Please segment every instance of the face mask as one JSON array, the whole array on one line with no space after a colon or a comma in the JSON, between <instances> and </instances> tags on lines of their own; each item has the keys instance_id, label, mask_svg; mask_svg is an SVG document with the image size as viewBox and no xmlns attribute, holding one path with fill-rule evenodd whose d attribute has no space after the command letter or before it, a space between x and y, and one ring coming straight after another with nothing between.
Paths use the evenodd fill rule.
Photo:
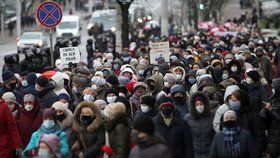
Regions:
<instances>
[{"instance_id":1,"label":"face mask","mask_svg":"<svg viewBox=\"0 0 280 158\"><path fill-rule=\"evenodd\" d=\"M227 122L223 122L223 126L226 128L231 128L236 127L236 121L225 121Z\"/></svg>"},{"instance_id":2,"label":"face mask","mask_svg":"<svg viewBox=\"0 0 280 158\"><path fill-rule=\"evenodd\" d=\"M8 105L8 106L11 112L13 110L15 105L13 104L15 103L11 103L9 104Z\"/></svg>"},{"instance_id":3,"label":"face mask","mask_svg":"<svg viewBox=\"0 0 280 158\"><path fill-rule=\"evenodd\" d=\"M25 111L31 111L33 109L33 105L29 104L26 104L24 108L27 110Z\"/></svg>"},{"instance_id":4,"label":"face mask","mask_svg":"<svg viewBox=\"0 0 280 158\"><path fill-rule=\"evenodd\" d=\"M98 89L97 85L92 85L92 87L95 91L96 90Z\"/></svg>"},{"instance_id":5,"label":"face mask","mask_svg":"<svg viewBox=\"0 0 280 158\"><path fill-rule=\"evenodd\" d=\"M69 107L69 103L64 103L64 105L67 109Z\"/></svg>"},{"instance_id":6,"label":"face mask","mask_svg":"<svg viewBox=\"0 0 280 158\"><path fill-rule=\"evenodd\" d=\"M107 102L110 103L114 103L115 99L116 101L117 96L113 96L111 97L107 97Z\"/></svg>"},{"instance_id":7,"label":"face mask","mask_svg":"<svg viewBox=\"0 0 280 158\"><path fill-rule=\"evenodd\" d=\"M204 110L204 106L196 106L196 108L197 112L201 114L201 112L202 114Z\"/></svg>"},{"instance_id":8,"label":"face mask","mask_svg":"<svg viewBox=\"0 0 280 158\"><path fill-rule=\"evenodd\" d=\"M144 70L139 70L138 73L139 71L139 75L143 75L144 74Z\"/></svg>"},{"instance_id":9,"label":"face mask","mask_svg":"<svg viewBox=\"0 0 280 158\"><path fill-rule=\"evenodd\" d=\"M235 111L240 109L241 104L240 101L234 101L230 99L229 102L230 108Z\"/></svg>"},{"instance_id":10,"label":"face mask","mask_svg":"<svg viewBox=\"0 0 280 158\"><path fill-rule=\"evenodd\" d=\"M179 80L182 78L182 75L178 74L176 74L176 79Z\"/></svg>"},{"instance_id":11,"label":"face mask","mask_svg":"<svg viewBox=\"0 0 280 158\"><path fill-rule=\"evenodd\" d=\"M264 55L262 54L257 54L256 56L259 58L260 58Z\"/></svg>"},{"instance_id":12,"label":"face mask","mask_svg":"<svg viewBox=\"0 0 280 158\"><path fill-rule=\"evenodd\" d=\"M128 57L126 57L122 59L126 62L130 60L130 58Z\"/></svg>"},{"instance_id":13,"label":"face mask","mask_svg":"<svg viewBox=\"0 0 280 158\"><path fill-rule=\"evenodd\" d=\"M164 82L164 86L167 87L169 87L169 82Z\"/></svg>"},{"instance_id":14,"label":"face mask","mask_svg":"<svg viewBox=\"0 0 280 158\"><path fill-rule=\"evenodd\" d=\"M196 82L196 78L188 78L188 82L191 84L194 84Z\"/></svg>"},{"instance_id":15,"label":"face mask","mask_svg":"<svg viewBox=\"0 0 280 158\"><path fill-rule=\"evenodd\" d=\"M114 64L113 67L115 70L119 68L118 64Z\"/></svg>"},{"instance_id":16,"label":"face mask","mask_svg":"<svg viewBox=\"0 0 280 158\"><path fill-rule=\"evenodd\" d=\"M227 80L228 78L228 74L223 74L222 77L223 80Z\"/></svg>"},{"instance_id":17,"label":"face mask","mask_svg":"<svg viewBox=\"0 0 280 158\"><path fill-rule=\"evenodd\" d=\"M143 143L142 139L138 136L139 134L139 132L135 132L131 134L131 138L132 142L136 143L137 144L142 144Z\"/></svg>"},{"instance_id":18,"label":"face mask","mask_svg":"<svg viewBox=\"0 0 280 158\"><path fill-rule=\"evenodd\" d=\"M93 121L93 120L96 118L89 115L81 115L81 119L86 125L90 125Z\"/></svg>"},{"instance_id":19,"label":"face mask","mask_svg":"<svg viewBox=\"0 0 280 158\"><path fill-rule=\"evenodd\" d=\"M86 101L94 101L94 97L93 96L89 94L85 94L83 98L85 102Z\"/></svg>"},{"instance_id":20,"label":"face mask","mask_svg":"<svg viewBox=\"0 0 280 158\"><path fill-rule=\"evenodd\" d=\"M22 86L25 87L29 86L28 85L28 82L25 80L22 81Z\"/></svg>"},{"instance_id":21,"label":"face mask","mask_svg":"<svg viewBox=\"0 0 280 158\"><path fill-rule=\"evenodd\" d=\"M184 101L183 97L174 97L173 99L175 103L177 103L182 104Z\"/></svg>"},{"instance_id":22,"label":"face mask","mask_svg":"<svg viewBox=\"0 0 280 158\"><path fill-rule=\"evenodd\" d=\"M58 120L58 121L62 122L65 118L66 117L64 113L62 114L56 115Z\"/></svg>"},{"instance_id":23,"label":"face mask","mask_svg":"<svg viewBox=\"0 0 280 158\"><path fill-rule=\"evenodd\" d=\"M172 111L173 113L173 108L163 108L161 111L161 112L164 116L164 117L168 118L171 117Z\"/></svg>"},{"instance_id":24,"label":"face mask","mask_svg":"<svg viewBox=\"0 0 280 158\"><path fill-rule=\"evenodd\" d=\"M151 109L147 106L145 106L141 105L140 107L142 112L144 113L148 113L150 110Z\"/></svg>"},{"instance_id":25,"label":"face mask","mask_svg":"<svg viewBox=\"0 0 280 158\"><path fill-rule=\"evenodd\" d=\"M13 90L16 88L16 83L9 83L10 88Z\"/></svg>"},{"instance_id":26,"label":"face mask","mask_svg":"<svg viewBox=\"0 0 280 158\"><path fill-rule=\"evenodd\" d=\"M41 90L38 86L37 83L35 86L35 90L38 92L42 91Z\"/></svg>"},{"instance_id":27,"label":"face mask","mask_svg":"<svg viewBox=\"0 0 280 158\"><path fill-rule=\"evenodd\" d=\"M109 63L113 62L113 59L108 59L107 62L111 62Z\"/></svg>"},{"instance_id":28,"label":"face mask","mask_svg":"<svg viewBox=\"0 0 280 158\"><path fill-rule=\"evenodd\" d=\"M41 158L47 158L51 157L51 155L47 149L44 149L40 148L38 153L38 157Z\"/></svg>"},{"instance_id":29,"label":"face mask","mask_svg":"<svg viewBox=\"0 0 280 158\"><path fill-rule=\"evenodd\" d=\"M246 78L246 83L248 84L252 84L252 79L250 78Z\"/></svg>"},{"instance_id":30,"label":"face mask","mask_svg":"<svg viewBox=\"0 0 280 158\"><path fill-rule=\"evenodd\" d=\"M231 67L231 71L233 72L237 72L237 67Z\"/></svg>"},{"instance_id":31,"label":"face mask","mask_svg":"<svg viewBox=\"0 0 280 158\"><path fill-rule=\"evenodd\" d=\"M55 125L55 124L54 120L45 120L43 121L43 125L46 129L50 129L54 127Z\"/></svg>"},{"instance_id":32,"label":"face mask","mask_svg":"<svg viewBox=\"0 0 280 158\"><path fill-rule=\"evenodd\" d=\"M232 61L232 59L226 59L225 62L227 64L229 64L230 61Z\"/></svg>"}]
</instances>

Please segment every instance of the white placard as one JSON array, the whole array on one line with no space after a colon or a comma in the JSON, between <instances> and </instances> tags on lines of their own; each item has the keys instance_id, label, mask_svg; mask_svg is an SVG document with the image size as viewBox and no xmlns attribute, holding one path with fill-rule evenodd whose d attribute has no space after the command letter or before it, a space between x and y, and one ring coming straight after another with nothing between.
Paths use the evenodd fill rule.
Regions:
<instances>
[{"instance_id":1,"label":"white placard","mask_svg":"<svg viewBox=\"0 0 280 158\"><path fill-rule=\"evenodd\" d=\"M75 63L79 63L80 61L80 55L78 47L68 47L66 48L60 48L60 57L62 64L69 64L70 62Z\"/></svg>"},{"instance_id":2,"label":"white placard","mask_svg":"<svg viewBox=\"0 0 280 158\"><path fill-rule=\"evenodd\" d=\"M158 59L160 58L164 58L165 62L170 62L170 58L169 60L171 54L169 44L169 42L160 42L158 43L150 43L149 46L151 48L150 53L150 63L152 64L156 64L158 63Z\"/></svg>"}]
</instances>

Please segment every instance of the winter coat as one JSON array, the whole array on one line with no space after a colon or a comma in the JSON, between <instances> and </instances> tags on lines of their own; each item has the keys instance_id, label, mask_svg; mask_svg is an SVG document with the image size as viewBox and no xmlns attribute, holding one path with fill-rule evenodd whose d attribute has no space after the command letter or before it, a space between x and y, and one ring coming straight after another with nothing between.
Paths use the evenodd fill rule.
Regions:
<instances>
[{"instance_id":1,"label":"winter coat","mask_svg":"<svg viewBox=\"0 0 280 158\"><path fill-rule=\"evenodd\" d=\"M28 144L32 134L36 131L38 130L38 129L41 125L43 121L42 118L42 111L40 110L40 106L38 101L36 98L33 109L30 111L28 111L24 108L23 107L19 117L18 124L19 133L23 144L24 149Z\"/></svg>"},{"instance_id":2,"label":"winter coat","mask_svg":"<svg viewBox=\"0 0 280 158\"><path fill-rule=\"evenodd\" d=\"M22 148L22 146L16 123L13 116L9 109L7 104L2 100L0 100L0 143L0 153L1 157L6 158L12 158L16 148Z\"/></svg>"},{"instance_id":3,"label":"winter coat","mask_svg":"<svg viewBox=\"0 0 280 158\"><path fill-rule=\"evenodd\" d=\"M149 139L143 143L136 146L132 149L130 153L129 158L173 158L170 150L165 144L161 137L157 134L154 134L152 137L151 135Z\"/></svg>"},{"instance_id":4,"label":"winter coat","mask_svg":"<svg viewBox=\"0 0 280 158\"><path fill-rule=\"evenodd\" d=\"M32 135L29 143L23 152L22 155L23 158L27 158L29 157L27 153L31 150L38 148L40 139L42 134L51 134L49 133L55 134L59 137L61 146L60 151L61 154L63 158L66 158L68 155L70 151L69 150L67 135L66 134L62 129L61 125L58 123L57 122L55 126L56 130L53 132L52 132L45 130L46 129L42 126L35 132Z\"/></svg>"},{"instance_id":5,"label":"winter coat","mask_svg":"<svg viewBox=\"0 0 280 158\"><path fill-rule=\"evenodd\" d=\"M259 61L260 69L263 70L265 80L266 79L270 84L272 80L272 67L270 61L270 59L266 56L265 56L259 59Z\"/></svg>"},{"instance_id":6,"label":"winter coat","mask_svg":"<svg viewBox=\"0 0 280 158\"><path fill-rule=\"evenodd\" d=\"M232 95L234 91L239 90L239 87L235 85L227 87L226 91L224 95L224 101L225 103L218 108L215 114L215 116L213 120L213 127L215 131L215 132L219 132L220 130L220 120L222 116L224 113L225 112L230 109L230 108L227 102L227 98L231 95Z\"/></svg>"},{"instance_id":7,"label":"winter coat","mask_svg":"<svg viewBox=\"0 0 280 158\"><path fill-rule=\"evenodd\" d=\"M150 80L155 82L155 86L154 90L150 91L148 95L155 97L157 103L158 102L159 102L162 97L167 95L165 94L166 93L162 91L163 85L163 76L160 74L156 74L152 75L151 77L149 77L148 81Z\"/></svg>"},{"instance_id":8,"label":"winter coat","mask_svg":"<svg viewBox=\"0 0 280 158\"><path fill-rule=\"evenodd\" d=\"M249 132L246 130L241 129L234 138L237 139L240 141L241 155L237 158L256 158L256 151L255 144ZM232 158L231 154L229 150L225 148L224 137L223 133L221 132L217 133L216 133L213 141L211 145L211 148L209 156L211 158Z\"/></svg>"},{"instance_id":9,"label":"winter coat","mask_svg":"<svg viewBox=\"0 0 280 158\"><path fill-rule=\"evenodd\" d=\"M209 100L206 95L201 92L196 92L198 93L193 94L190 100L190 113L188 113L185 117L191 129L192 136L193 142L194 153L196 158L207 158L209 154L210 150L211 143L215 134L215 132L212 125L212 120L213 122L214 115L210 110L210 104ZM204 101L204 112L201 114L198 113L195 107L195 104L194 99L198 96L200 96Z\"/></svg>"},{"instance_id":10,"label":"winter coat","mask_svg":"<svg viewBox=\"0 0 280 158\"><path fill-rule=\"evenodd\" d=\"M181 93L185 96L183 96L183 100L179 102L178 101L174 101L173 104L175 108L175 111L176 109L179 113L182 120L186 114L189 113L189 109L188 105L186 101L186 92L183 86L179 85L176 85L172 87L170 92L171 92L173 99L176 92L177 93Z\"/></svg>"},{"instance_id":11,"label":"winter coat","mask_svg":"<svg viewBox=\"0 0 280 158\"><path fill-rule=\"evenodd\" d=\"M160 113L154 118L154 122L156 131L160 134L161 137L163 137L166 143L172 152L173 157L176 158L192 158L194 157L193 144L191 131L189 126L187 122L181 119L178 113L174 112L174 115L172 120L170 126L167 126L164 121L163 118Z\"/></svg>"},{"instance_id":12,"label":"winter coat","mask_svg":"<svg viewBox=\"0 0 280 158\"><path fill-rule=\"evenodd\" d=\"M264 103L262 102L268 102L268 96L267 92L260 82L256 82L258 83L255 83L251 85L247 85L247 90L249 95L250 101L250 106L251 104L254 108L256 112L258 112L264 107Z\"/></svg>"},{"instance_id":13,"label":"winter coat","mask_svg":"<svg viewBox=\"0 0 280 158\"><path fill-rule=\"evenodd\" d=\"M153 118L157 115L158 111L159 110L153 109L152 109L147 113L143 113L141 109L140 108L137 112L136 117L135 115L135 119L142 116L148 116L152 118Z\"/></svg>"},{"instance_id":14,"label":"winter coat","mask_svg":"<svg viewBox=\"0 0 280 158\"><path fill-rule=\"evenodd\" d=\"M278 79L280 76L280 48L278 48L275 55L274 59L274 63L277 67L277 71L276 76Z\"/></svg>"},{"instance_id":15,"label":"winter coat","mask_svg":"<svg viewBox=\"0 0 280 158\"><path fill-rule=\"evenodd\" d=\"M61 124L63 131L65 131L67 135L68 139L69 140L70 140L72 131L73 114L70 110L69 110L67 109L65 112L65 118L66 119L62 120Z\"/></svg>"},{"instance_id":16,"label":"winter coat","mask_svg":"<svg viewBox=\"0 0 280 158\"><path fill-rule=\"evenodd\" d=\"M83 152L85 158L94 158L102 156L101 149L102 146L105 145L105 129L103 124L102 123L102 119L101 114L99 110L96 105L92 102L87 101L80 103L76 109L74 114L73 125L73 132L71 142L74 142L79 144L79 149L76 151L74 151L74 155L80 153L78 152ZM81 111L83 107L90 107L92 110L94 114L95 118L91 124L89 126L85 127L80 121Z\"/></svg>"},{"instance_id":17,"label":"winter coat","mask_svg":"<svg viewBox=\"0 0 280 158\"><path fill-rule=\"evenodd\" d=\"M53 92L55 91L53 91L55 87L52 83L48 83L44 89L42 91L38 92L38 95L41 108L43 111L46 107L47 108L51 107L53 103L57 101L57 95Z\"/></svg>"},{"instance_id":18,"label":"winter coat","mask_svg":"<svg viewBox=\"0 0 280 158\"><path fill-rule=\"evenodd\" d=\"M128 123L125 115L123 115L111 120L108 124L107 122L105 128L108 133L109 139L109 144L113 151L113 154L109 157L112 158L126 158L128 157L130 148L129 143L130 134L129 131Z\"/></svg>"},{"instance_id":19,"label":"winter coat","mask_svg":"<svg viewBox=\"0 0 280 158\"><path fill-rule=\"evenodd\" d=\"M129 101L133 109L133 110L134 115L139 108L140 108L140 98L135 92L129 99Z\"/></svg>"}]
</instances>

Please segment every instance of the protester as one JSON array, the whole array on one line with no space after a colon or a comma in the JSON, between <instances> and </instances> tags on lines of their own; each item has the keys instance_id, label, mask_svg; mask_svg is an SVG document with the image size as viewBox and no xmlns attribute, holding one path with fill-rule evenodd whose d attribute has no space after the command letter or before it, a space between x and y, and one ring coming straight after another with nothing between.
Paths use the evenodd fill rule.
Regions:
<instances>
[{"instance_id":1,"label":"protester","mask_svg":"<svg viewBox=\"0 0 280 158\"><path fill-rule=\"evenodd\" d=\"M7 92L3 94L2 97L2 98L8 106L13 115L16 119L17 120L18 120L21 110L21 109L20 105L16 102L16 98L14 94L11 92Z\"/></svg>"},{"instance_id":2,"label":"protester","mask_svg":"<svg viewBox=\"0 0 280 158\"><path fill-rule=\"evenodd\" d=\"M41 158L62 158L62 156L60 152L61 144L58 136L54 134L43 134L40 139L39 142L38 152L36 157Z\"/></svg>"},{"instance_id":3,"label":"protester","mask_svg":"<svg viewBox=\"0 0 280 158\"><path fill-rule=\"evenodd\" d=\"M2 73L3 86L0 89L0 96L2 97L3 94L7 92L11 92L14 93L14 94L16 98L17 103L21 103L22 96L20 94L17 90L17 80L15 74L10 71L5 71L7 72Z\"/></svg>"},{"instance_id":4,"label":"protester","mask_svg":"<svg viewBox=\"0 0 280 158\"><path fill-rule=\"evenodd\" d=\"M178 85L174 85L170 90L171 97L173 101L173 103L175 110L179 112L181 118L183 119L184 116L189 112L189 108L187 102L187 97L185 88L183 86L176 84Z\"/></svg>"},{"instance_id":5,"label":"protester","mask_svg":"<svg viewBox=\"0 0 280 158\"><path fill-rule=\"evenodd\" d=\"M136 115L135 118L142 116L147 116L152 118L155 117L158 111L156 108L156 102L154 97L150 96L142 96L140 100L140 106L139 110L138 110Z\"/></svg>"}]
</instances>

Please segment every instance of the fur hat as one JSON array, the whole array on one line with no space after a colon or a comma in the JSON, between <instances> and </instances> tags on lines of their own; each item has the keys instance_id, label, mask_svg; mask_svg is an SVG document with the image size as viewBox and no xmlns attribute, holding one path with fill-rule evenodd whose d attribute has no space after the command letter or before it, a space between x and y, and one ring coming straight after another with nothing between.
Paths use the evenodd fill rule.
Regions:
<instances>
[{"instance_id":1,"label":"fur hat","mask_svg":"<svg viewBox=\"0 0 280 158\"><path fill-rule=\"evenodd\" d=\"M93 76L95 77L92 77L91 82L92 82L98 86L100 87L106 84L106 80L103 78L97 76Z\"/></svg>"},{"instance_id":2,"label":"fur hat","mask_svg":"<svg viewBox=\"0 0 280 158\"><path fill-rule=\"evenodd\" d=\"M252 70L248 72L247 71L247 76L251 78L254 82L256 82L260 81L260 77L261 78L259 74L256 70Z\"/></svg>"},{"instance_id":3,"label":"fur hat","mask_svg":"<svg viewBox=\"0 0 280 158\"><path fill-rule=\"evenodd\" d=\"M154 108L156 103L156 101L154 97L150 96L146 95L148 96L142 96L140 100L141 104L145 104L152 108Z\"/></svg>"},{"instance_id":4,"label":"fur hat","mask_svg":"<svg viewBox=\"0 0 280 158\"><path fill-rule=\"evenodd\" d=\"M155 131L155 129L153 121L151 117L145 116L144 115L142 116L136 117L136 118L133 123L133 127L132 128L137 130L141 132L143 132L150 135L153 135Z\"/></svg>"},{"instance_id":5,"label":"fur hat","mask_svg":"<svg viewBox=\"0 0 280 158\"><path fill-rule=\"evenodd\" d=\"M125 114L126 110L125 105L122 103L118 102L116 103L112 103L106 106L104 110L104 115L109 118L112 119L114 119L120 116L121 115Z\"/></svg>"}]
</instances>

